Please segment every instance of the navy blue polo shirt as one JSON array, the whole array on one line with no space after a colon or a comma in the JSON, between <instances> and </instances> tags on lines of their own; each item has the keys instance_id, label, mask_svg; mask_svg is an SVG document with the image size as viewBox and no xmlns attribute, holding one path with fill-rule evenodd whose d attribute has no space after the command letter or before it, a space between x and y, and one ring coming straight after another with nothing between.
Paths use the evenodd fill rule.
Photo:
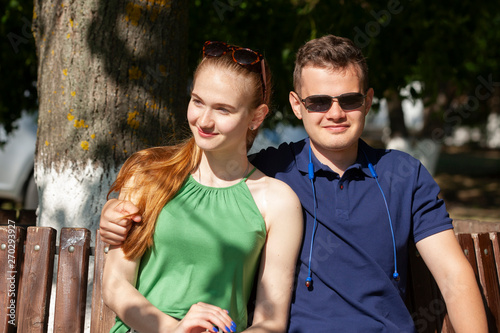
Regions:
<instances>
[{"instance_id":1,"label":"navy blue polo shirt","mask_svg":"<svg viewBox=\"0 0 500 333\"><path fill-rule=\"evenodd\" d=\"M297 194L303 207L305 225L303 242L299 256L297 281L291 307L289 333L321 332L415 332L413 321L404 303L406 293L408 246L409 241L417 242L429 236L453 227L443 201L438 196L440 189L428 172L418 160L400 151L376 149L359 140L357 161L340 176L312 155L315 179L317 226L311 255L312 288L304 286L307 277L314 218L314 204L312 186L308 176L309 152L309 138L295 143L283 144L276 148L268 148L251 157L251 162L266 174L286 182ZM397 269L401 279L397 282L392 277L395 265L392 235L388 215L382 194L368 167L368 160L372 163L387 201L394 230L397 258Z\"/></svg>"}]
</instances>

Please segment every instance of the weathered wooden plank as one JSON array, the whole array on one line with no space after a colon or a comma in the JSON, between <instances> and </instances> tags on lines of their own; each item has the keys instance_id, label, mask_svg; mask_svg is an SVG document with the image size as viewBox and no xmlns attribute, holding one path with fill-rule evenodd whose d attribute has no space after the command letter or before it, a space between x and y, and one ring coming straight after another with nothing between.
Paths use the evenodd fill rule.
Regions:
<instances>
[{"instance_id":1,"label":"weathered wooden plank","mask_svg":"<svg viewBox=\"0 0 500 333\"><path fill-rule=\"evenodd\" d=\"M482 233L480 234L472 234L474 241L477 265L482 294L486 301L487 307L486 309L490 330L497 331L500 327L498 321L500 318L500 295L498 277L496 271L495 259L492 245L489 233Z\"/></svg>"},{"instance_id":2,"label":"weathered wooden plank","mask_svg":"<svg viewBox=\"0 0 500 333\"><path fill-rule=\"evenodd\" d=\"M54 259L56 251L56 239L57 231L49 227L29 227L27 234L23 270L23 274L20 285L19 316L20 320L18 331L31 333L40 332L48 332L50 299L53 277L53 271Z\"/></svg>"},{"instance_id":3,"label":"weathered wooden plank","mask_svg":"<svg viewBox=\"0 0 500 333\"><path fill-rule=\"evenodd\" d=\"M0 321L0 332L12 333L16 331L19 320L18 309L19 280L22 273L23 253L23 248L26 235L26 230L20 227L16 227L14 221L10 219L11 223L7 220L8 226L0 226L0 312L1 316Z\"/></svg>"},{"instance_id":4,"label":"weathered wooden plank","mask_svg":"<svg viewBox=\"0 0 500 333\"><path fill-rule=\"evenodd\" d=\"M84 324L88 270L89 257L90 251L90 231L83 228L62 228L61 232L58 269L57 278L56 299L54 321L54 332L65 333L69 332L76 333L84 331Z\"/></svg>"},{"instance_id":5,"label":"weathered wooden plank","mask_svg":"<svg viewBox=\"0 0 500 333\"><path fill-rule=\"evenodd\" d=\"M27 227L32 226L36 226L36 218L37 220L36 210L32 210L22 209L19 213L19 225L22 226Z\"/></svg>"},{"instance_id":6,"label":"weathered wooden plank","mask_svg":"<svg viewBox=\"0 0 500 333\"><path fill-rule=\"evenodd\" d=\"M94 258L94 275L93 286L91 320L91 333L95 333L108 332L114 324L115 314L108 306L104 304L102 297L102 279L104 266L109 246L101 241L99 230L96 230L96 242Z\"/></svg>"},{"instance_id":7,"label":"weathered wooden plank","mask_svg":"<svg viewBox=\"0 0 500 333\"><path fill-rule=\"evenodd\" d=\"M17 221L17 211L15 210L10 210L0 209L0 226L8 226L9 224L9 220L12 221Z\"/></svg>"},{"instance_id":8,"label":"weathered wooden plank","mask_svg":"<svg viewBox=\"0 0 500 333\"><path fill-rule=\"evenodd\" d=\"M411 308L410 311L418 332L424 332L428 333L441 332L441 330L446 312L446 308L438 289L437 285L423 260L418 253L414 245L411 245L409 251L410 272L411 276L409 287Z\"/></svg>"},{"instance_id":9,"label":"weathered wooden plank","mask_svg":"<svg viewBox=\"0 0 500 333\"><path fill-rule=\"evenodd\" d=\"M497 277L500 281L500 232L490 232L490 240L491 238L494 253L493 253L495 260L496 267ZM498 320L499 322L500 318L497 318L497 322Z\"/></svg>"}]
</instances>

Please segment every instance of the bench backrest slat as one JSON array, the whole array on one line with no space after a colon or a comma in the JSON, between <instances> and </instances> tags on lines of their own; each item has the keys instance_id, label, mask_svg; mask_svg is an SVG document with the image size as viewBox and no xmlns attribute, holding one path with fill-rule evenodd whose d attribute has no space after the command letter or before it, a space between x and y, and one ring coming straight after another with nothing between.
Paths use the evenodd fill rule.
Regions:
<instances>
[{"instance_id":1,"label":"bench backrest slat","mask_svg":"<svg viewBox=\"0 0 500 333\"><path fill-rule=\"evenodd\" d=\"M0 332L16 332L16 327L19 320L16 311L18 307L18 289L20 277L22 273L23 251L23 247L26 235L25 229L16 227L10 225L0 228L0 306L0 312L2 315L0 318Z\"/></svg>"},{"instance_id":2,"label":"bench backrest slat","mask_svg":"<svg viewBox=\"0 0 500 333\"><path fill-rule=\"evenodd\" d=\"M499 285L494 258L493 249L489 233L484 233L480 234L472 234L474 241L476 253L477 266L478 268L480 285L487 305L487 316L489 317L500 318L500 298Z\"/></svg>"},{"instance_id":3,"label":"bench backrest slat","mask_svg":"<svg viewBox=\"0 0 500 333\"><path fill-rule=\"evenodd\" d=\"M17 225L25 227L31 226L35 226L36 224L37 215L36 214L36 210L32 209L21 209L19 212L18 222Z\"/></svg>"},{"instance_id":4,"label":"bench backrest slat","mask_svg":"<svg viewBox=\"0 0 500 333\"><path fill-rule=\"evenodd\" d=\"M409 271L410 282L408 286L408 293L412 304L408 306L418 332L442 332L443 321L446 314L446 309L437 285L418 252L414 244L410 244Z\"/></svg>"},{"instance_id":5,"label":"bench backrest slat","mask_svg":"<svg viewBox=\"0 0 500 333\"><path fill-rule=\"evenodd\" d=\"M12 221L17 221L16 216L17 216L17 212L14 210L8 210L0 209L0 224L7 226L9 225L9 220Z\"/></svg>"},{"instance_id":6,"label":"bench backrest slat","mask_svg":"<svg viewBox=\"0 0 500 333\"><path fill-rule=\"evenodd\" d=\"M459 243L463 251L465 256L471 265L472 269L473 268L474 273L478 278L478 270L476 258L475 253L475 248L474 241L471 235L472 234L458 234L457 237Z\"/></svg>"},{"instance_id":7,"label":"bench backrest slat","mask_svg":"<svg viewBox=\"0 0 500 333\"><path fill-rule=\"evenodd\" d=\"M500 239L499 241L500 236L500 232L490 232L490 238L492 242L493 249L496 266L497 277L500 282Z\"/></svg>"},{"instance_id":8,"label":"bench backrest slat","mask_svg":"<svg viewBox=\"0 0 500 333\"><path fill-rule=\"evenodd\" d=\"M104 244L101 240L99 230L96 230L96 242L94 260L94 274L93 285L92 300L91 333L96 333L109 332L114 323L115 314L104 302L102 298L102 281L104 265L106 260L106 254L109 248L107 244Z\"/></svg>"},{"instance_id":9,"label":"bench backrest slat","mask_svg":"<svg viewBox=\"0 0 500 333\"><path fill-rule=\"evenodd\" d=\"M48 227L29 227L27 237L24 228L18 227L16 222L16 226L0 226L0 244L4 244L0 253L0 323L0 333L23 332L47 332L47 326L51 327L52 323L48 323L48 317L55 251L56 230ZM91 233L86 229L62 228L60 238L57 283L55 299L54 332L83 332L88 280L89 257L91 253L90 244ZM456 235L460 244L476 275L487 312L490 332L500 331L500 287L499 280L500 250L498 229L490 229L496 232L482 233L469 233ZM454 333L448 318L445 305L436 283L413 244L409 248L410 265L407 306L414 320L418 333ZM94 269L91 320L91 333L107 332L114 323L114 314L102 301L101 292L103 268L106 258L106 246L101 240L97 230L94 255ZM14 315L15 323L11 325L8 307L12 302L16 311ZM13 244L10 248L9 241Z\"/></svg>"},{"instance_id":10,"label":"bench backrest slat","mask_svg":"<svg viewBox=\"0 0 500 333\"><path fill-rule=\"evenodd\" d=\"M50 299L52 286L54 258L56 250L56 239L57 231L52 228L29 227L27 234L22 277L20 282L18 308L18 317L23 319L18 322L18 332L38 332L45 333L48 329Z\"/></svg>"},{"instance_id":11,"label":"bench backrest slat","mask_svg":"<svg viewBox=\"0 0 500 333\"><path fill-rule=\"evenodd\" d=\"M60 237L58 269L54 321L54 332L69 332L76 333L84 331L88 269L90 249L90 230L82 228L62 228Z\"/></svg>"}]
</instances>

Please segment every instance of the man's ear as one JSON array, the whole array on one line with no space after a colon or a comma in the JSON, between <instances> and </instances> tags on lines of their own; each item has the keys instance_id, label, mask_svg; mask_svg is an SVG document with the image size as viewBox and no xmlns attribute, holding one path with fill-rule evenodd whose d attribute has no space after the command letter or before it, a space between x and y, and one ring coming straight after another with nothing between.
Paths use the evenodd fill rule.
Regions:
<instances>
[{"instance_id":1,"label":"man's ear","mask_svg":"<svg viewBox=\"0 0 500 333\"><path fill-rule=\"evenodd\" d=\"M371 88L370 87L366 94L365 107L365 116L367 115L371 108L373 100L374 94L374 90Z\"/></svg>"},{"instance_id":2,"label":"man's ear","mask_svg":"<svg viewBox=\"0 0 500 333\"><path fill-rule=\"evenodd\" d=\"M249 125L249 127L256 129L257 128L261 125L267 115L269 111L269 107L265 104L261 104L254 112L254 113L253 117Z\"/></svg>"},{"instance_id":3,"label":"man's ear","mask_svg":"<svg viewBox=\"0 0 500 333\"><path fill-rule=\"evenodd\" d=\"M289 94L289 101L292 109L294 113L298 119L302 119L302 103L300 100L299 96L293 91L292 90Z\"/></svg>"}]
</instances>

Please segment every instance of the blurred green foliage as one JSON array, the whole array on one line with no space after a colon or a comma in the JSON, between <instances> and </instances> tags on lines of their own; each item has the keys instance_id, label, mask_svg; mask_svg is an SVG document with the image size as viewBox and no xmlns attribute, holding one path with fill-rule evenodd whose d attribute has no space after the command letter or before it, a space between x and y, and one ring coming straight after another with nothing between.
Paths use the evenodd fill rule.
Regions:
<instances>
[{"instance_id":1,"label":"blurred green foliage","mask_svg":"<svg viewBox=\"0 0 500 333\"><path fill-rule=\"evenodd\" d=\"M288 92L292 89L292 75L295 53L307 40L327 34L334 34L350 38L362 49L368 60L371 84L380 98L386 90L398 91L412 81L422 81L424 89L420 92L412 91L418 97L425 97L426 103L434 103L439 93L445 92L454 96L475 96L482 83L480 77L500 86L499 60L500 56L500 14L498 1L467 1L393 0L353 1L301 0L190 0L190 22L188 55L190 70L186 75L191 76L194 69L200 58L202 45L205 40L220 40L258 50L264 54L273 72L275 91L272 116L268 120L270 127L277 121L293 122L294 118L288 105ZM22 109L36 109L36 60L34 42L30 29L33 2L24 0L7 0L0 7L1 18L0 27L0 73L2 78L0 85L0 120L9 132L12 122L19 116ZM485 110L478 108L467 120L485 121ZM484 97L488 91L487 86L479 89Z\"/></svg>"},{"instance_id":2,"label":"blurred green foliage","mask_svg":"<svg viewBox=\"0 0 500 333\"><path fill-rule=\"evenodd\" d=\"M475 96L477 87L481 85L480 76L486 79L490 77L500 85L499 61L500 57L500 14L498 1L479 2L471 1L387 0L383 1L273 0L247 1L239 0L220 0L210 1L192 0L190 19L190 64L194 66L200 55L199 51L203 42L209 39L221 40L257 49L264 53L273 70L275 87L274 118L270 119L271 123L278 120L295 121L288 104L288 93L292 88L292 74L295 51L308 40L327 34L332 34L350 38L360 47L367 58L370 70L370 82L378 97L382 97L386 90L398 91L412 81L422 81L424 89L419 92L412 90L414 97L423 97L428 105L434 103L439 93L445 93L454 97L461 95ZM484 121L487 111L479 108L467 117L467 121ZM444 110L440 110L441 121Z\"/></svg>"},{"instance_id":3,"label":"blurred green foliage","mask_svg":"<svg viewBox=\"0 0 500 333\"><path fill-rule=\"evenodd\" d=\"M33 8L33 1L15 0L3 0L0 4L0 117L0 122L4 127L7 133L11 132L13 128L13 122L20 117L22 110L33 111L36 109L36 74L37 70L36 65L35 42L31 30L31 24Z\"/></svg>"}]
</instances>

